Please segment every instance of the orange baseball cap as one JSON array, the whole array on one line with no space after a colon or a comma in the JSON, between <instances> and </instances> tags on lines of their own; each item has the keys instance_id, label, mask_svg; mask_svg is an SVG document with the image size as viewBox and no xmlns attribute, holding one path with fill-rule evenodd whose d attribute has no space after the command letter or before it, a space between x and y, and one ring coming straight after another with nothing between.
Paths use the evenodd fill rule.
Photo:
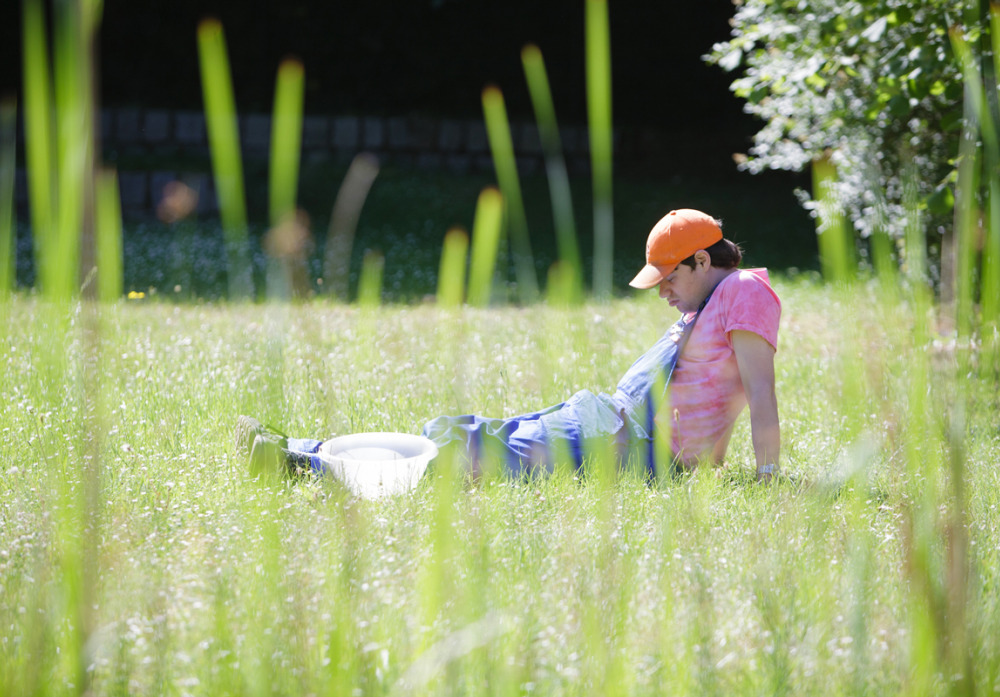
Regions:
<instances>
[{"instance_id":1,"label":"orange baseball cap","mask_svg":"<svg viewBox=\"0 0 1000 697\"><path fill-rule=\"evenodd\" d=\"M672 210L655 224L648 236L646 250L646 264L629 284L633 287L643 289L653 288L672 272L681 261L723 239L722 231L714 218L702 212L691 209Z\"/></svg>"}]
</instances>

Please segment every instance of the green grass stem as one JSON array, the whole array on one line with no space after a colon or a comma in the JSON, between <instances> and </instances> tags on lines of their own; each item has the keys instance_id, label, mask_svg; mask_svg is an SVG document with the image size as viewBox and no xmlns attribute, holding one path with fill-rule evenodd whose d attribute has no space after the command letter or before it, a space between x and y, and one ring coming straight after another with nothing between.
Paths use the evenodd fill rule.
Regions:
<instances>
[{"instance_id":1,"label":"green grass stem","mask_svg":"<svg viewBox=\"0 0 1000 697\"><path fill-rule=\"evenodd\" d=\"M270 163L270 221L272 226L279 225L295 212L299 173L304 93L304 69L301 61L288 59L280 64L277 75L272 121Z\"/></svg>"},{"instance_id":2,"label":"green grass stem","mask_svg":"<svg viewBox=\"0 0 1000 697\"><path fill-rule=\"evenodd\" d=\"M114 170L105 169L99 172L96 184L96 208L95 212L97 285L97 298L103 302L116 302L123 294L123 262L121 206L117 175Z\"/></svg>"},{"instance_id":3,"label":"green grass stem","mask_svg":"<svg viewBox=\"0 0 1000 697\"><path fill-rule=\"evenodd\" d=\"M57 120L56 136L58 189L55 244L59 245L51 264L46 265L52 276L42 281L54 299L67 300L77 295L81 282L80 264L83 240L93 243L93 183L95 175L93 77L90 37L84 36L82 10L80 4L66 3L58 5L53 19L54 31L53 54L54 103Z\"/></svg>"},{"instance_id":4,"label":"green grass stem","mask_svg":"<svg viewBox=\"0 0 1000 697\"><path fill-rule=\"evenodd\" d=\"M836 166L827 158L821 158L813 161L812 167L813 181L813 195L820 203L820 214L817 224L817 230L821 265L824 278L837 283L846 283L853 279L856 273L856 262L853 250L853 238L847 218L843 213L834 191L834 185L837 177Z\"/></svg>"},{"instance_id":5,"label":"green grass stem","mask_svg":"<svg viewBox=\"0 0 1000 697\"><path fill-rule=\"evenodd\" d=\"M987 144L986 153L988 200L986 238L984 242L982 266L983 270L981 295L982 301L982 318L986 365L1000 366L1000 127L995 118L990 118L984 129L984 139ZM1000 75L1000 6L990 5L991 33L994 75ZM984 99L988 103L1000 101L1000 89L991 83L986 89L992 90L993 99Z\"/></svg>"},{"instance_id":6,"label":"green grass stem","mask_svg":"<svg viewBox=\"0 0 1000 697\"><path fill-rule=\"evenodd\" d=\"M229 291L232 299L247 299L253 294L248 252L246 203L236 110L223 26L217 19L206 19L199 24L197 32L200 69L207 130L217 196L227 248Z\"/></svg>"},{"instance_id":7,"label":"green grass stem","mask_svg":"<svg viewBox=\"0 0 1000 697\"><path fill-rule=\"evenodd\" d=\"M930 280L930 274L926 242L923 232L923 217L921 212L917 180L912 164L903 172L903 199L907 217L903 242L903 273L909 284L915 288L928 286Z\"/></svg>"},{"instance_id":8,"label":"green grass stem","mask_svg":"<svg viewBox=\"0 0 1000 697\"><path fill-rule=\"evenodd\" d=\"M381 295L383 283L384 263L384 256L379 252L370 250L365 253L363 259L361 273L358 286L358 296L357 300L360 307L370 310L379 307L381 303Z\"/></svg>"},{"instance_id":9,"label":"green grass stem","mask_svg":"<svg viewBox=\"0 0 1000 697\"><path fill-rule=\"evenodd\" d=\"M975 261L976 257L975 236L979 220L979 208L976 200L979 188L980 153L975 142L977 136L974 132L966 131L960 145L954 232L955 237L953 251L955 256L954 277L954 321L960 337L969 337L972 333L976 275Z\"/></svg>"},{"instance_id":10,"label":"green grass stem","mask_svg":"<svg viewBox=\"0 0 1000 697\"><path fill-rule=\"evenodd\" d=\"M580 276L577 269L561 260L557 260L549 268L547 276L545 297L548 304L558 307L571 307L578 304L581 300Z\"/></svg>"},{"instance_id":11,"label":"green grass stem","mask_svg":"<svg viewBox=\"0 0 1000 697\"><path fill-rule=\"evenodd\" d=\"M36 269L41 283L52 276L49 270L50 262L46 255L52 244L57 199L57 174L54 115L54 100L48 43L46 36L46 18L41 0L24 0L22 6L24 123L25 139L25 155L30 212Z\"/></svg>"},{"instance_id":12,"label":"green grass stem","mask_svg":"<svg viewBox=\"0 0 1000 697\"><path fill-rule=\"evenodd\" d=\"M16 162L16 99L6 98L0 102L0 305L6 302L15 286L16 241L15 237L16 223L15 194L14 189ZM5 322L5 317L0 317L0 321Z\"/></svg>"},{"instance_id":13,"label":"green grass stem","mask_svg":"<svg viewBox=\"0 0 1000 697\"><path fill-rule=\"evenodd\" d=\"M443 307L456 307L462 304L465 291L465 274L469 245L469 239L467 233L462 228L453 228L446 233L444 240L439 269L437 296L437 304Z\"/></svg>"},{"instance_id":14,"label":"green grass stem","mask_svg":"<svg viewBox=\"0 0 1000 697\"><path fill-rule=\"evenodd\" d=\"M554 222L561 265L558 273L564 287L560 293L569 304L578 304L582 299L583 285L582 268L573 209L569 178L561 144L553 100L542 53L537 46L529 45L522 50L522 61L544 154Z\"/></svg>"},{"instance_id":15,"label":"green grass stem","mask_svg":"<svg viewBox=\"0 0 1000 697\"><path fill-rule=\"evenodd\" d=\"M492 187L486 187L478 197L472 233L467 303L476 307L484 307L489 304L493 293L493 281L496 274L496 265L501 236L503 212L503 199L500 191Z\"/></svg>"},{"instance_id":16,"label":"green grass stem","mask_svg":"<svg viewBox=\"0 0 1000 697\"><path fill-rule=\"evenodd\" d=\"M1000 62L1000 57L994 55L992 64L980 64L958 30L950 33L953 48L964 72L966 128L961 139L958 166L957 200L955 205L954 288L944 289L953 293L955 307L953 311L960 335L968 336L975 331L982 342L983 354L980 364L987 373L995 373L1000 351L1000 204L1000 125L993 106L1000 100L997 86L983 75L983 71L995 75ZM991 7L991 21L994 31L1000 28L1000 9ZM1000 40L994 35L993 46L1000 46ZM978 249L981 245L981 258L977 264ZM979 201L985 206L980 213Z\"/></svg>"},{"instance_id":17,"label":"green grass stem","mask_svg":"<svg viewBox=\"0 0 1000 697\"><path fill-rule=\"evenodd\" d=\"M482 101L485 120L496 175L505 206L505 218L511 239L517 285L517 296L520 302L528 304L538 299L538 283L533 261L532 249L508 118L502 93L496 86L489 86L482 92Z\"/></svg>"},{"instance_id":18,"label":"green grass stem","mask_svg":"<svg viewBox=\"0 0 1000 697\"><path fill-rule=\"evenodd\" d=\"M886 227L884 196L878 195L877 213L878 219L869 239L872 265L875 275L881 283L883 291L891 293L899 288L899 272L900 262L897 257L895 241L890 237Z\"/></svg>"},{"instance_id":19,"label":"green grass stem","mask_svg":"<svg viewBox=\"0 0 1000 697\"><path fill-rule=\"evenodd\" d=\"M613 187L613 148L611 64L610 33L607 0L586 0L586 59L587 97L593 189L594 253L593 292L598 299L610 298L612 289L614 246Z\"/></svg>"},{"instance_id":20,"label":"green grass stem","mask_svg":"<svg viewBox=\"0 0 1000 697\"><path fill-rule=\"evenodd\" d=\"M1000 164L1000 144L979 67L959 32L953 29L950 33L953 47L962 67L964 76L966 125L959 146L959 151L954 224L954 278L955 320L960 337L969 337L977 320L973 315L977 281L980 270L977 266L976 237L981 218L978 199L982 190L986 193L988 205L991 182L999 174L989 169Z\"/></svg>"}]
</instances>

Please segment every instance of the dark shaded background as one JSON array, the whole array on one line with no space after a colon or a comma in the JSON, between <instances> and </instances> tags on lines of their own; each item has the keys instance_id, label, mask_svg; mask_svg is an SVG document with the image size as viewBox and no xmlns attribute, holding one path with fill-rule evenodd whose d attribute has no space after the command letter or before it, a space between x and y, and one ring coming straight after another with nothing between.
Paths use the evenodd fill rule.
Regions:
<instances>
[{"instance_id":1,"label":"dark shaded background","mask_svg":"<svg viewBox=\"0 0 1000 697\"><path fill-rule=\"evenodd\" d=\"M315 0L106 0L100 37L101 95L104 105L182 108L201 108L195 27L202 18L213 15L223 22L233 67L237 106L242 111L270 111L276 69L282 58L293 54L304 61L307 78L306 110L316 113L479 115L481 88L492 82L502 87L512 116L530 118L531 111L520 62L520 49L529 42L539 45L545 57L560 121L585 124L584 0L381 0L320 2ZM754 126L726 87L733 77L703 63L700 57L728 35L731 0L701 0L689 3L611 2L614 120L620 129L649 127L686 140L703 136L709 149L731 152L743 149ZM20 90L20 1L6 0L0 18L0 93Z\"/></svg>"},{"instance_id":2,"label":"dark shaded background","mask_svg":"<svg viewBox=\"0 0 1000 697\"><path fill-rule=\"evenodd\" d=\"M586 125L584 0L282 0L105 0L99 43L100 97L104 106L202 110L196 34L199 21L209 16L221 19L226 35L239 113L270 113L277 67L286 56L301 58L306 72L306 112L320 114L481 118L481 92L488 83L501 87L512 120L534 120L519 55L526 43L538 44L544 55L561 125ZM701 60L714 44L729 38L732 0L663 1L654 3L610 0L613 119L621 139L615 153L616 244L623 259L641 247L650 224L672 207L699 207L723 218L755 258L748 261L783 268L816 266L815 234L810 221L795 199L792 189L805 184L802 175L777 172L755 177L738 171L731 156L746 151L759 124L742 111L742 103L727 90L734 76ZM469 192L459 194L454 176L413 199L407 217L360 231L358 244L384 245L384 229L412 229L414 212L464 201L468 210L440 212L444 224L470 225L476 193L491 178L469 178ZM0 95L20 91L20 0L0 0ZM315 216L329 211L333 183L344 174L307 171L302 176L301 204ZM551 239L546 184L539 174L524 186L546 200L533 215L533 233L542 239ZM589 230L589 176L574 182L581 230ZM384 171L379 184L395 201L408 200ZM141 169L149 163L116 161L114 152L104 156L119 167ZM247 176L263 186L267 178L256 169ZM266 202L266 195L250 192L250 201ZM434 227L432 248L438 250L440 230ZM625 279L632 266L615 273ZM311 188L319 189L311 209ZM419 181L437 181L426 172Z\"/></svg>"}]
</instances>

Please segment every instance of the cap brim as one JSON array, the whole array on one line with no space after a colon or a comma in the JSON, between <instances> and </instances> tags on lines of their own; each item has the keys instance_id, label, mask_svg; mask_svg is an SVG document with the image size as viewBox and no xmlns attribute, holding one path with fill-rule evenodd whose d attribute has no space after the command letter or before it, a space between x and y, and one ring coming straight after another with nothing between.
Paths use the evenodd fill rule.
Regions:
<instances>
[{"instance_id":1,"label":"cap brim","mask_svg":"<svg viewBox=\"0 0 1000 697\"><path fill-rule=\"evenodd\" d=\"M677 265L665 266L655 266L647 263L629 284L632 287L640 289L649 289L654 287L661 283L664 277L671 273Z\"/></svg>"}]
</instances>

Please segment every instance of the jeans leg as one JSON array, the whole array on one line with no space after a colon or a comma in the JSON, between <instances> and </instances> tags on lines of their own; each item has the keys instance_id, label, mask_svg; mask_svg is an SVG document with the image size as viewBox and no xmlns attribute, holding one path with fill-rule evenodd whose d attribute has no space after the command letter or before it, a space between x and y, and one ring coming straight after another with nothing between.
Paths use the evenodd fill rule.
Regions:
<instances>
[{"instance_id":1,"label":"jeans leg","mask_svg":"<svg viewBox=\"0 0 1000 697\"><path fill-rule=\"evenodd\" d=\"M325 470L324 464L321 458L315 455L324 441L313 439L287 438L287 449L293 458L297 456L303 460L308 459L308 466L315 474L322 474Z\"/></svg>"}]
</instances>

